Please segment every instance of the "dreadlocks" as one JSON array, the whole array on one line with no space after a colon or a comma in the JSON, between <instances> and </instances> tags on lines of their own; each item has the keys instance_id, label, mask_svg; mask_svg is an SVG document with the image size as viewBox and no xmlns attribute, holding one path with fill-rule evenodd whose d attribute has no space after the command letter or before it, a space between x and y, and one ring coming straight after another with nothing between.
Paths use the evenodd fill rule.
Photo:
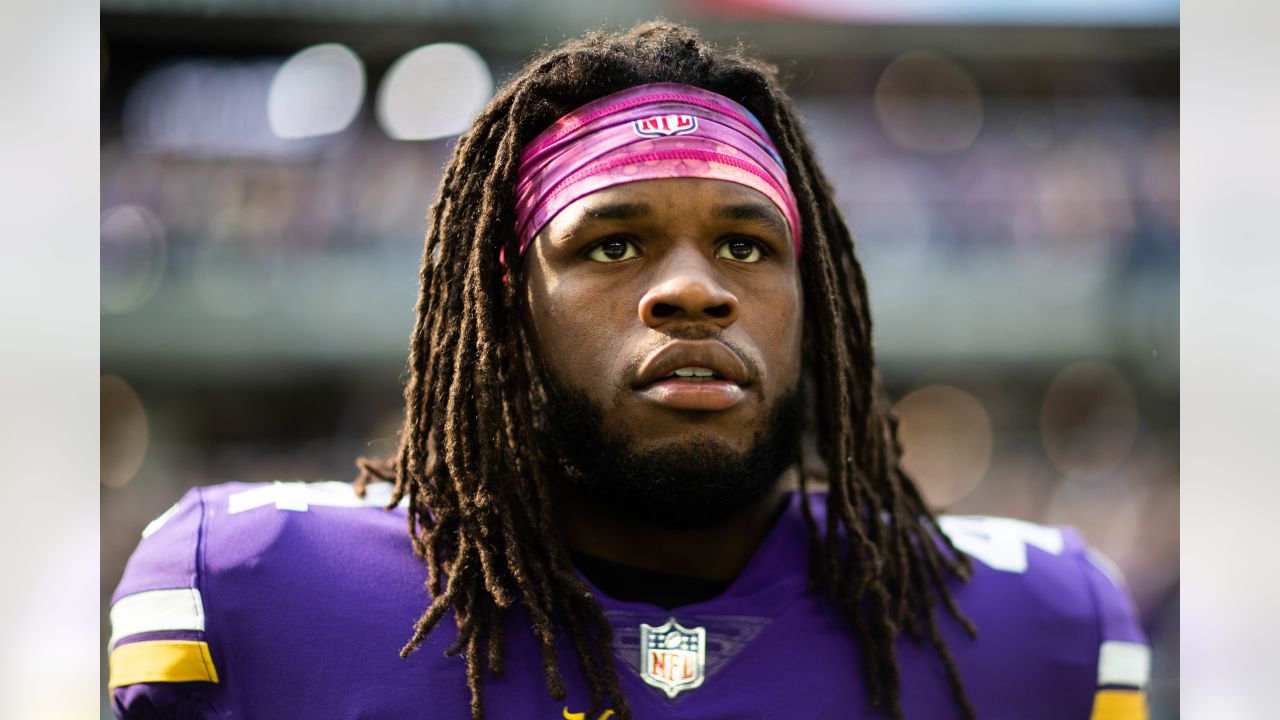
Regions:
<instances>
[{"instance_id":1,"label":"dreadlocks","mask_svg":"<svg viewBox=\"0 0 1280 720\"><path fill-rule=\"evenodd\" d=\"M721 53L686 28L661 21L638 26L626 34L594 33L537 58L494 97L456 147L430 212L408 370L405 417L398 456L384 461L361 458L358 491L377 480L394 481L393 506L408 497L410 536L428 571L429 603L401 654L411 653L452 609L458 634L447 654L464 654L473 718L483 717L481 682L486 671L502 674L504 659L503 617L518 603L530 613L549 693L560 700L566 690L553 646L558 632L569 637L591 692L592 717L609 704L622 720L631 716L611 659L612 629L552 528L550 489L561 455L551 443L535 442L548 396L519 313L520 267L503 268L498 257L518 258L513 191L521 149L553 121L589 101L642 83L673 82L702 87L736 100L756 114L780 150L802 214L807 373L814 389L817 445L830 473L825 528L819 528L807 502L801 503L811 535L810 580L846 618L862 646L870 701L901 719L900 680L893 642L902 632L932 643L966 718L974 715L937 621L939 604L974 635L947 589L948 578L969 579L969 560L952 546L901 467L895 420L875 369L866 284L851 238L790 101L780 90L775 69L737 51Z\"/></svg>"}]
</instances>

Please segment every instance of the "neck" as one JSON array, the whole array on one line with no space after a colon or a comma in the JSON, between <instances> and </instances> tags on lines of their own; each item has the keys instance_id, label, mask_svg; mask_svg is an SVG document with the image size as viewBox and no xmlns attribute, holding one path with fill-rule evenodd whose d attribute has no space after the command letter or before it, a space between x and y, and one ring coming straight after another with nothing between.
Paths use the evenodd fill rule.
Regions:
<instances>
[{"instance_id":1,"label":"neck","mask_svg":"<svg viewBox=\"0 0 1280 720\"><path fill-rule=\"evenodd\" d=\"M715 526L683 530L672 530L606 514L574 493L566 491L557 503L562 538L571 550L623 565L646 570L712 581L731 581L739 575L770 530L783 504L784 483L778 482L766 497Z\"/></svg>"}]
</instances>

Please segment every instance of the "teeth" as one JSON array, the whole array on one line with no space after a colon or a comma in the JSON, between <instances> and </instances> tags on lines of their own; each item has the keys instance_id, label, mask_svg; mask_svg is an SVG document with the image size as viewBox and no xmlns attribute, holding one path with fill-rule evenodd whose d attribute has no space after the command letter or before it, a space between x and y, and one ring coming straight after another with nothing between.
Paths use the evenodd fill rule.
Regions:
<instances>
[{"instance_id":1,"label":"teeth","mask_svg":"<svg viewBox=\"0 0 1280 720\"><path fill-rule=\"evenodd\" d=\"M715 373L711 369L700 367L685 367L675 370L673 374L679 377L687 378L691 377L704 378L709 378L714 377Z\"/></svg>"}]
</instances>

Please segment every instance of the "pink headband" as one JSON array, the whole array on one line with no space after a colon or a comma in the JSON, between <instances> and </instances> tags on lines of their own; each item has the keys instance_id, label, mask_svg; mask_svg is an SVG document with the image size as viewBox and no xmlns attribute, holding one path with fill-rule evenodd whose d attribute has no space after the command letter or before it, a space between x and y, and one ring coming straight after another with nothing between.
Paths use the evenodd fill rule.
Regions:
<instances>
[{"instance_id":1,"label":"pink headband","mask_svg":"<svg viewBox=\"0 0 1280 720\"><path fill-rule=\"evenodd\" d=\"M571 203L589 194L618 185L645 180L688 177L726 180L760 191L781 210L789 223L797 256L801 238L798 208L778 152L759 121L744 107L721 95L695 87L670 82L637 86L591 102L562 117L528 144L522 153L516 187L517 230L521 255L544 225Z\"/></svg>"}]
</instances>

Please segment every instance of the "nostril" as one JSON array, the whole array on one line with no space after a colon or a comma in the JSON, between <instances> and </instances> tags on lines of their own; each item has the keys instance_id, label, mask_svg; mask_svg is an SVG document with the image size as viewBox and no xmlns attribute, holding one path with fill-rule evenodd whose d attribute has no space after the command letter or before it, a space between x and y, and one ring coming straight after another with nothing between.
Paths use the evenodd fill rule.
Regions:
<instances>
[{"instance_id":1,"label":"nostril","mask_svg":"<svg viewBox=\"0 0 1280 720\"><path fill-rule=\"evenodd\" d=\"M709 307L704 310L706 314L718 319L722 319L728 316L733 311L728 304L722 304Z\"/></svg>"},{"instance_id":2,"label":"nostril","mask_svg":"<svg viewBox=\"0 0 1280 720\"><path fill-rule=\"evenodd\" d=\"M652 315L657 318L666 318L680 312L680 308L671 304L658 302L654 304L651 309Z\"/></svg>"}]
</instances>

